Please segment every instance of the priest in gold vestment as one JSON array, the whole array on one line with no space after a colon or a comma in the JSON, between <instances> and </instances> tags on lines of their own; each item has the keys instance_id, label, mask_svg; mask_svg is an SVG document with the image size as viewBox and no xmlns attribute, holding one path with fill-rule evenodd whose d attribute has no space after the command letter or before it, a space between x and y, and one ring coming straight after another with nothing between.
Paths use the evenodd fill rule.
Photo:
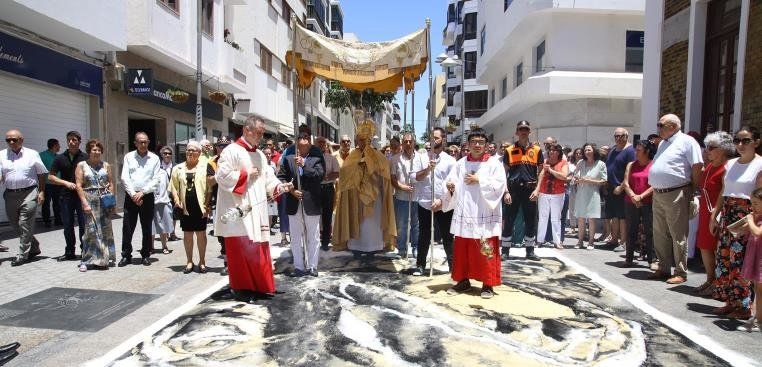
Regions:
<instances>
[{"instance_id":1,"label":"priest in gold vestment","mask_svg":"<svg viewBox=\"0 0 762 367\"><path fill-rule=\"evenodd\" d=\"M373 121L367 120L357 126L356 147L345 160L340 169L337 191L337 202L332 241L334 251L351 250L356 257L384 251L393 251L395 247L395 237L397 232L393 204L393 193L389 163L385 156L369 144L375 132Z\"/></svg>"}]
</instances>

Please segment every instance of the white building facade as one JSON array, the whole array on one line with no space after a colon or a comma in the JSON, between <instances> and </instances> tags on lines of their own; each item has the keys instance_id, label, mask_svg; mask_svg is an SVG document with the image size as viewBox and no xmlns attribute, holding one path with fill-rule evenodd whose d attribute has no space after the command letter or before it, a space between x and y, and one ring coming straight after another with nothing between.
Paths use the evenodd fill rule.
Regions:
<instances>
[{"instance_id":1,"label":"white building facade","mask_svg":"<svg viewBox=\"0 0 762 367\"><path fill-rule=\"evenodd\" d=\"M306 7L301 0L282 0L278 1L258 0L249 0L247 4L233 7L231 32L228 37L242 48L248 63L249 74L246 81L245 91L235 95L237 101L235 119L242 121L252 114L265 118L267 136L293 136L294 118L293 108L295 83L290 69L286 64L286 52L292 48L293 27L290 23L291 14L295 15L303 26L306 15ZM299 123L305 123L303 99L298 96Z\"/></svg>"},{"instance_id":2,"label":"white building facade","mask_svg":"<svg viewBox=\"0 0 762 367\"><path fill-rule=\"evenodd\" d=\"M47 149L47 140L53 138L58 140L62 149L66 149L65 134L72 130L80 131L84 139L102 136L106 128L106 120L104 113L103 61L108 53L126 48L126 35L125 30L126 8L125 1L119 0L104 2L96 0L82 0L80 5L87 8L86 12L65 2L22 0L9 0L0 2L0 129L3 133L12 129L19 129L24 137L24 146L41 152ZM8 221L5 211L0 211L0 222ZM92 14L103 14L109 17L93 17ZM0 208L4 205L0 196Z\"/></svg>"},{"instance_id":3,"label":"white building facade","mask_svg":"<svg viewBox=\"0 0 762 367\"><path fill-rule=\"evenodd\" d=\"M479 125L493 135L494 140L513 140L516 123L521 120L530 120L536 134L530 138L536 142L548 136L556 136L562 144L576 147L588 142L603 144L613 144L613 129L623 126L638 135L640 125L644 32L644 0L602 0L598 1L549 0L545 1L479 1L479 22L477 80L489 87L488 111L479 119Z\"/></svg>"},{"instance_id":4,"label":"white building facade","mask_svg":"<svg viewBox=\"0 0 762 367\"><path fill-rule=\"evenodd\" d=\"M480 6L486 3L497 3L496 1L458 0L449 0L447 11L447 24L443 32L443 41L448 57L458 59L462 66L443 67L446 79L445 85L446 113L448 124L454 128L449 136L449 141L457 141L470 129L470 125L475 122L486 112L488 99L487 85L476 80L479 61L478 54L478 24L483 16Z\"/></svg>"}]
</instances>

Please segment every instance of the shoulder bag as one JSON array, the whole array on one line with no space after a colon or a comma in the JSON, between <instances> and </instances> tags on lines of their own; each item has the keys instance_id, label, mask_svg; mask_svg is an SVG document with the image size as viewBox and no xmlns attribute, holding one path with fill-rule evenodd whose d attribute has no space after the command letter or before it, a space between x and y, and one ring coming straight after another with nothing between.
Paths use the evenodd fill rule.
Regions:
<instances>
[{"instance_id":1,"label":"shoulder bag","mask_svg":"<svg viewBox=\"0 0 762 367\"><path fill-rule=\"evenodd\" d=\"M115 195L107 190L102 190L104 189L99 188L99 196L102 208L105 209L113 209L116 205L116 199ZM100 179L96 171L86 162L83 163L88 166L93 174L95 179L101 187L106 187L106 185L101 185ZM104 164L104 169L105 167L105 161Z\"/></svg>"}]
</instances>

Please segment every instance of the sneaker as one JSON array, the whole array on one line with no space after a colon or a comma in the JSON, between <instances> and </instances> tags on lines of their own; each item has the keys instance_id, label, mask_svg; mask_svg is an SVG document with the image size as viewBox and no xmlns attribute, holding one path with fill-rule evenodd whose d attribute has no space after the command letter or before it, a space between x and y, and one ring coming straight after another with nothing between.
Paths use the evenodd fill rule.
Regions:
<instances>
[{"instance_id":1,"label":"sneaker","mask_svg":"<svg viewBox=\"0 0 762 367\"><path fill-rule=\"evenodd\" d=\"M591 244L588 244L586 247L587 250L593 250L594 248L595 247Z\"/></svg>"},{"instance_id":2,"label":"sneaker","mask_svg":"<svg viewBox=\"0 0 762 367\"><path fill-rule=\"evenodd\" d=\"M470 281L468 280L464 280L451 287L445 291L450 295L456 295L456 294L468 291L471 289Z\"/></svg>"},{"instance_id":3,"label":"sneaker","mask_svg":"<svg viewBox=\"0 0 762 367\"><path fill-rule=\"evenodd\" d=\"M623 252L625 251L625 247L623 245L620 245L616 246L613 250L613 252Z\"/></svg>"},{"instance_id":4,"label":"sneaker","mask_svg":"<svg viewBox=\"0 0 762 367\"><path fill-rule=\"evenodd\" d=\"M742 325L738 326L736 330L738 331L755 332L759 332L760 330L760 322L756 318L752 318Z\"/></svg>"},{"instance_id":5,"label":"sneaker","mask_svg":"<svg viewBox=\"0 0 762 367\"><path fill-rule=\"evenodd\" d=\"M495 294L492 288L493 287L482 287L482 291L480 295L482 299L489 299L493 298Z\"/></svg>"},{"instance_id":6,"label":"sneaker","mask_svg":"<svg viewBox=\"0 0 762 367\"><path fill-rule=\"evenodd\" d=\"M412 275L415 276L422 276L423 274L423 268L419 267L417 267L413 270Z\"/></svg>"},{"instance_id":7,"label":"sneaker","mask_svg":"<svg viewBox=\"0 0 762 367\"><path fill-rule=\"evenodd\" d=\"M85 272L89 269L87 269L87 265L83 264L82 264L80 265L79 266L79 271L81 272Z\"/></svg>"}]
</instances>

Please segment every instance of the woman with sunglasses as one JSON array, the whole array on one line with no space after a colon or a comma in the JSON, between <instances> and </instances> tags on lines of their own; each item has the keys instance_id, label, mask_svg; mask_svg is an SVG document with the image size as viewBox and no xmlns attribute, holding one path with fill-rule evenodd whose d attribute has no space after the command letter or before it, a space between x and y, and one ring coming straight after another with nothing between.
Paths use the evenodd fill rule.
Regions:
<instances>
[{"instance_id":1,"label":"woman with sunglasses","mask_svg":"<svg viewBox=\"0 0 762 367\"><path fill-rule=\"evenodd\" d=\"M724 306L714 309L713 313L731 318L744 320L751 317L752 288L750 281L742 277L742 270L748 236L731 230L731 225L747 216L751 211L750 193L757 188L762 187L762 156L755 153L760 143L760 135L758 130L751 126L744 126L737 131L733 140L739 157L729 160L725 167L726 171L723 183L722 195L718 199L711 217L710 230L720 236L720 242L716 254L716 268L715 272L718 276L714 283L714 298L725 302ZM715 220L720 215L720 221Z\"/></svg>"},{"instance_id":2,"label":"woman with sunglasses","mask_svg":"<svg viewBox=\"0 0 762 367\"><path fill-rule=\"evenodd\" d=\"M538 198L538 208L539 214L537 239L545 239L548 226L548 221L550 219L553 244L555 248L562 249L561 230L561 217L564 201L566 182L568 178L568 162L562 158L563 154L561 145L553 144L548 147L548 157L543 165L538 179L539 185L535 190L535 194Z\"/></svg>"},{"instance_id":3,"label":"woman with sunglasses","mask_svg":"<svg viewBox=\"0 0 762 367\"><path fill-rule=\"evenodd\" d=\"M158 184L155 193L155 198L153 224L153 231L154 235L159 234L162 247L162 254L169 254L170 252L167 246L167 242L171 234L174 234L173 205L170 199L169 190L169 181L171 172L164 169L166 162L169 161L171 168L172 150L168 147L163 147L160 151L160 155L161 161L158 180Z\"/></svg>"},{"instance_id":4,"label":"woman with sunglasses","mask_svg":"<svg viewBox=\"0 0 762 367\"><path fill-rule=\"evenodd\" d=\"M707 134L704 140L705 146L705 163L699 183L699 222L696 237L696 246L700 251L706 274L706 281L694 290L701 296L711 296L714 290L716 261L715 254L719 240L718 235L709 230L712 211L721 194L725 172L725 167L729 158L735 156L736 151L732 135L723 131Z\"/></svg>"}]
</instances>

